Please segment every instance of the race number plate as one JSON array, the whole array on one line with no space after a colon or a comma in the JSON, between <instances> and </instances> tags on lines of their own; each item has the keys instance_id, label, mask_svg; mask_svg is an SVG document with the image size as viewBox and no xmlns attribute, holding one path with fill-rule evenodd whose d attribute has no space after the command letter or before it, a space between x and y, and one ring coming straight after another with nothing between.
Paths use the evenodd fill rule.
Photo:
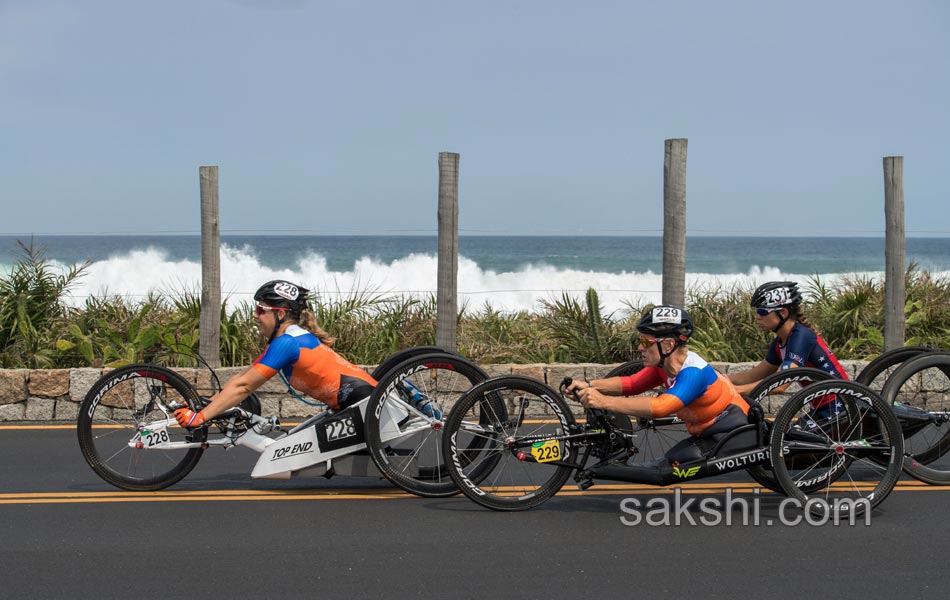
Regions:
<instances>
[{"instance_id":1,"label":"race number plate","mask_svg":"<svg viewBox=\"0 0 950 600\"><path fill-rule=\"evenodd\" d=\"M163 447L171 442L167 429L167 424L164 422L157 422L144 428L135 435L129 442L129 446L135 448L154 449Z\"/></svg>"},{"instance_id":2,"label":"race number plate","mask_svg":"<svg viewBox=\"0 0 950 600\"><path fill-rule=\"evenodd\" d=\"M357 406L353 406L337 413L316 426L319 447L323 451L329 451L365 443L364 426L361 414Z\"/></svg>"},{"instance_id":3,"label":"race number plate","mask_svg":"<svg viewBox=\"0 0 950 600\"><path fill-rule=\"evenodd\" d=\"M556 461L561 459L560 445L557 440L550 440L543 442L537 442L532 445L531 452L536 461L540 463Z\"/></svg>"}]
</instances>

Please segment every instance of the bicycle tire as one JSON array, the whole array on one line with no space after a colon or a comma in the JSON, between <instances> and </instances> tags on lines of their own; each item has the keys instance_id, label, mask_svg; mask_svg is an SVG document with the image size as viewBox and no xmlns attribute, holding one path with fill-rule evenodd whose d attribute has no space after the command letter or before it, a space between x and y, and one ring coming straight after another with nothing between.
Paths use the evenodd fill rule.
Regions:
<instances>
[{"instance_id":1,"label":"bicycle tire","mask_svg":"<svg viewBox=\"0 0 950 600\"><path fill-rule=\"evenodd\" d=\"M367 406L364 427L368 450L378 468L393 484L410 493L424 497L448 497L460 492L449 475L442 449L443 426L445 415L456 399L474 385L488 378L487 374L478 366L459 355L442 352L411 356L380 377ZM425 415L414 411L395 391L397 386L405 381L409 381L430 399L440 403L443 413L441 419L427 419ZM397 412L406 419L393 417Z\"/></svg>"},{"instance_id":2,"label":"bicycle tire","mask_svg":"<svg viewBox=\"0 0 950 600\"><path fill-rule=\"evenodd\" d=\"M630 376L642 370L644 366L643 359L635 359L624 363L615 367L606 374L604 378L609 378L621 376Z\"/></svg>"},{"instance_id":3,"label":"bicycle tire","mask_svg":"<svg viewBox=\"0 0 950 600\"><path fill-rule=\"evenodd\" d=\"M770 455L773 474L789 497L797 499L813 516L839 518L850 514L859 515L869 508L874 508L888 496L900 477L903 460L903 436L899 422L881 396L866 386L852 381L834 379L813 384L793 395L779 410L772 428L770 443ZM832 396L850 408L840 414L831 422L821 425L814 421L812 408L814 400L824 395ZM819 477L823 471L836 469L846 462L848 466L844 477L833 483L826 476L827 486L809 492L805 481ZM871 486L860 477L870 477L875 480ZM883 458L879 461L869 459L875 454Z\"/></svg>"},{"instance_id":4,"label":"bicycle tire","mask_svg":"<svg viewBox=\"0 0 950 600\"><path fill-rule=\"evenodd\" d=\"M445 424L446 432L443 438L444 454L449 457L449 473L456 484L468 498L484 507L500 511L516 511L529 509L544 502L557 493L568 479L572 468L562 464L539 462L530 457L533 451L530 447L518 448L519 440L529 444L536 436L561 436L575 428L574 417L562 396L540 381L520 376L501 376L480 383L463 395L452 409ZM572 443L555 437L556 455L562 459L573 456ZM480 449L474 454L471 449L477 445Z\"/></svg>"},{"instance_id":5,"label":"bicycle tire","mask_svg":"<svg viewBox=\"0 0 950 600\"><path fill-rule=\"evenodd\" d=\"M766 415L774 414L773 407L767 400L773 390L786 384L797 383L804 381L822 381L834 378L828 373L819 369L807 367L802 367L773 373L762 380L749 394L752 401L762 405ZM775 477L769 465L756 465L746 470L747 474L755 481L767 489L779 493L784 493L782 486ZM816 482L817 486L822 482Z\"/></svg>"},{"instance_id":6,"label":"bicycle tire","mask_svg":"<svg viewBox=\"0 0 950 600\"><path fill-rule=\"evenodd\" d=\"M882 391L887 379L894 369L906 361L922 353L931 351L929 347L917 346L895 348L884 352L868 363L858 374L855 381L869 387L879 393Z\"/></svg>"},{"instance_id":7,"label":"bicycle tire","mask_svg":"<svg viewBox=\"0 0 950 600\"><path fill-rule=\"evenodd\" d=\"M87 463L105 481L119 488L132 491L151 491L163 489L180 481L196 466L204 450L200 447L181 449L149 449L133 447L130 443L138 432L147 430L150 423L155 424L175 418L171 414L164 412L159 404L165 405L172 400L183 402L192 409L197 409L200 400L193 386L178 374L168 368L147 364L134 364L109 371L94 383L80 404L77 429L80 448ZM203 442L208 434L206 429L185 430L175 423L164 430L171 441Z\"/></svg>"},{"instance_id":8,"label":"bicycle tire","mask_svg":"<svg viewBox=\"0 0 950 600\"><path fill-rule=\"evenodd\" d=\"M950 483L950 465L934 464L950 450L950 354L941 352L929 352L910 359L895 370L887 380L881 395L898 416L904 431L905 471L908 475L930 484L940 485ZM923 422L923 417L929 417L930 423Z\"/></svg>"},{"instance_id":9,"label":"bicycle tire","mask_svg":"<svg viewBox=\"0 0 950 600\"><path fill-rule=\"evenodd\" d=\"M447 352L441 348L436 346L417 346L401 350L388 357L372 371L371 376L373 379L377 380L391 370L397 365L412 357L424 354L437 353L457 354L453 352Z\"/></svg>"}]
</instances>

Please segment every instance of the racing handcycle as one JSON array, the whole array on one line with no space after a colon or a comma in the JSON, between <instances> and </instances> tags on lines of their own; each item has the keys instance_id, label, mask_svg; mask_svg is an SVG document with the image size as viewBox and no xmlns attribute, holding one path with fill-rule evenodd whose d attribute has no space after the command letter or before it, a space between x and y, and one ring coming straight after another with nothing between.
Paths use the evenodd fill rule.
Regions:
<instances>
[{"instance_id":1,"label":"racing handcycle","mask_svg":"<svg viewBox=\"0 0 950 600\"><path fill-rule=\"evenodd\" d=\"M505 376L489 379L474 386L457 401L446 419L443 443L451 477L466 496L480 505L497 510L523 510L539 505L553 496L572 477L582 491L603 480L666 486L765 465L772 485L816 513L860 514L884 501L900 477L903 442L900 424L881 396L861 383L836 380L817 382L791 395L777 410L774 420L767 419L762 405L751 399L748 424L711 439L699 460L674 465L657 454L646 435L676 424L650 419L635 423L627 416L586 408L579 423L562 392L570 382L566 379L558 392L542 382L527 377ZM818 418L816 407L833 400L846 408L829 419ZM808 503L814 497L822 503Z\"/></svg>"},{"instance_id":2,"label":"racing handcycle","mask_svg":"<svg viewBox=\"0 0 950 600\"><path fill-rule=\"evenodd\" d=\"M180 481L192 471L208 447L247 447L261 454L250 475L254 478L280 478L343 475L385 476L394 484L413 494L429 497L451 496L459 492L444 466L441 441L443 420L454 400L473 385L488 378L479 366L458 355L428 345L400 351L379 365L372 374L378 383L371 396L338 411L326 410L284 430L278 417L262 415L261 401L255 394L200 428L181 429L172 411L183 406L199 411L222 385L212 369L185 371L154 364L134 364L110 370L91 386L80 406L77 426L80 449L89 466L105 481L124 490L147 491L163 489ZM482 443L475 440L473 451Z\"/></svg>"},{"instance_id":3,"label":"racing handcycle","mask_svg":"<svg viewBox=\"0 0 950 600\"><path fill-rule=\"evenodd\" d=\"M884 352L865 366L854 379L880 394L889 405L900 423L904 436L904 472L911 477L932 485L950 485L950 461L947 456L950 445L950 353L921 346L906 346ZM751 399L761 404L767 418L771 418L790 395L815 381L830 380L833 376L822 370L807 367L778 372L764 379L748 394ZM651 458L664 453L687 434L682 421L673 416L659 419L634 419L633 425L639 436L641 448L650 449L642 455ZM781 491L767 464L750 467L747 473L760 485L777 492ZM632 360L613 369L607 376L631 375L642 368L642 361ZM828 472L827 476L832 479L841 473ZM811 482L812 487L823 482Z\"/></svg>"}]
</instances>

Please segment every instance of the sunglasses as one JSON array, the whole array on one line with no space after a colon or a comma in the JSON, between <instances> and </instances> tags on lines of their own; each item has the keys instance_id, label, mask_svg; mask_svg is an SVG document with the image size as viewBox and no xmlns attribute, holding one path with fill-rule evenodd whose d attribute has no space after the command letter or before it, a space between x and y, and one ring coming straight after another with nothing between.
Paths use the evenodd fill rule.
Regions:
<instances>
[{"instance_id":1,"label":"sunglasses","mask_svg":"<svg viewBox=\"0 0 950 600\"><path fill-rule=\"evenodd\" d=\"M781 307L777 308L756 308L756 314L761 317L763 317L773 312L781 310Z\"/></svg>"},{"instance_id":2,"label":"sunglasses","mask_svg":"<svg viewBox=\"0 0 950 600\"><path fill-rule=\"evenodd\" d=\"M280 307L274 307L266 306L258 304L255 309L255 313L258 317L269 311L286 311L291 309Z\"/></svg>"},{"instance_id":3,"label":"sunglasses","mask_svg":"<svg viewBox=\"0 0 950 600\"><path fill-rule=\"evenodd\" d=\"M658 338L640 338L638 348L645 350L649 348L660 341Z\"/></svg>"}]
</instances>

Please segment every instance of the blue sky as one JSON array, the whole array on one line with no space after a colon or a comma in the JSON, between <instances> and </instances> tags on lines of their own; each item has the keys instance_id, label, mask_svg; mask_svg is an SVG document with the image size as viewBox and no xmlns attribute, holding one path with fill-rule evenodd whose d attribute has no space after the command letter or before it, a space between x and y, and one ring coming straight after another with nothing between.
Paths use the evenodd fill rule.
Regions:
<instances>
[{"instance_id":1,"label":"blue sky","mask_svg":"<svg viewBox=\"0 0 950 600\"><path fill-rule=\"evenodd\" d=\"M219 165L222 233L435 234L438 152L460 152L460 227L462 234L659 234L662 227L663 140L688 138L687 229L691 235L884 235L882 157L903 155L907 234L950 236L950 4L939 1L660 2L448 1L165 0L161 2L0 0L0 202L4 208L0 234L199 232L198 166Z\"/></svg>"}]
</instances>

